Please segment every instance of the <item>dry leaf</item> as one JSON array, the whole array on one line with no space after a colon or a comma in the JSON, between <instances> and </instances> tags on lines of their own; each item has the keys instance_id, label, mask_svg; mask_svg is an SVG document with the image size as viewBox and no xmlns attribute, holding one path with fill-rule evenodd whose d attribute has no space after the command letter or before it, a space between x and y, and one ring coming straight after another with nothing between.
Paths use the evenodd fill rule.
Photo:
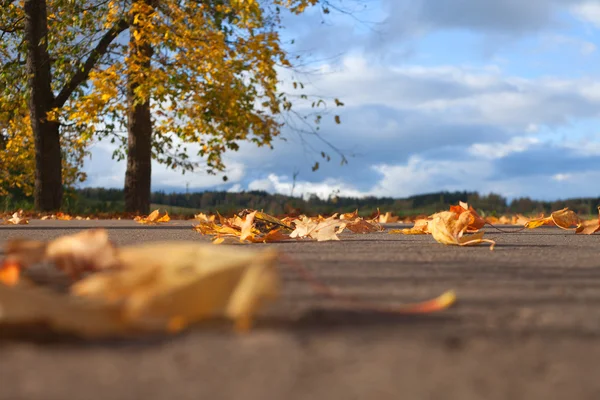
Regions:
<instances>
[{"instance_id":1,"label":"dry leaf","mask_svg":"<svg viewBox=\"0 0 600 400\"><path fill-rule=\"evenodd\" d=\"M0 283L5 284L3 285L13 286L17 284L19 280L20 274L20 269L18 265L14 262L4 262L0 267Z\"/></svg>"},{"instance_id":2,"label":"dry leaf","mask_svg":"<svg viewBox=\"0 0 600 400\"><path fill-rule=\"evenodd\" d=\"M241 214L245 216L242 219L238 214L232 218L225 218L219 214L219 223L212 221L202 221L193 228L204 235L214 235L213 244L219 244L236 238L240 242L250 242L254 243L265 242L271 242L285 240L290 240L289 236L280 231L281 229L290 230L285 223L275 218L261 212L245 210ZM278 227L273 230L273 226Z\"/></svg>"},{"instance_id":3,"label":"dry leaf","mask_svg":"<svg viewBox=\"0 0 600 400\"><path fill-rule=\"evenodd\" d=\"M353 220L346 222L346 229L354 233L368 233L382 231L383 229L379 224L373 221L368 221L358 217Z\"/></svg>"},{"instance_id":4,"label":"dry leaf","mask_svg":"<svg viewBox=\"0 0 600 400\"><path fill-rule=\"evenodd\" d=\"M29 224L29 220L23 216L23 210L20 210L14 213L13 213L11 218L5 221L5 224L9 224L20 225Z\"/></svg>"},{"instance_id":5,"label":"dry leaf","mask_svg":"<svg viewBox=\"0 0 600 400\"><path fill-rule=\"evenodd\" d=\"M456 301L456 294L452 289L433 299L411 304L405 304L395 309L390 310L403 314L424 314L436 312L444 310L453 305Z\"/></svg>"},{"instance_id":6,"label":"dry leaf","mask_svg":"<svg viewBox=\"0 0 600 400\"><path fill-rule=\"evenodd\" d=\"M264 301L275 298L279 292L279 279L275 264L277 255L274 250L253 251L209 246L191 242L163 242L121 248L117 253L119 268L108 271L104 270L83 279L72 286L70 295L35 285L26 281L17 284L9 277L19 270L11 269L6 261L0 272L0 308L0 325L30 324L44 324L57 331L70 333L86 337L118 336L147 331L170 331L182 329L189 324L212 318L227 318L234 321L238 330L247 330L256 312ZM53 248L52 243L36 243L24 247L39 248ZM70 255L62 253L70 259L79 259L83 255L76 252ZM58 243L67 243L73 240L63 236Z\"/></svg>"},{"instance_id":7,"label":"dry leaf","mask_svg":"<svg viewBox=\"0 0 600 400\"><path fill-rule=\"evenodd\" d=\"M428 227L429 219L419 219L415 221L414 226L410 228L406 228L399 230L391 230L388 232L393 234L400 233L408 235L421 234L426 234L430 233Z\"/></svg>"},{"instance_id":8,"label":"dry leaf","mask_svg":"<svg viewBox=\"0 0 600 400\"><path fill-rule=\"evenodd\" d=\"M396 216L392 216L391 212L387 212L383 215L379 215L379 223L383 224L390 223L394 223L398 221L400 217Z\"/></svg>"},{"instance_id":9,"label":"dry leaf","mask_svg":"<svg viewBox=\"0 0 600 400\"><path fill-rule=\"evenodd\" d=\"M589 235L597 232L600 231L600 206L598 206L598 209L599 215L597 219L586 221L584 221L577 227L576 232L578 234L585 234Z\"/></svg>"},{"instance_id":10,"label":"dry leaf","mask_svg":"<svg viewBox=\"0 0 600 400\"><path fill-rule=\"evenodd\" d=\"M459 215L466 212L470 213L469 221L466 232L475 232L484 227L486 222L482 217L478 215L474 208L466 203L459 200L459 205L455 206L451 206L449 211L453 212Z\"/></svg>"},{"instance_id":11,"label":"dry leaf","mask_svg":"<svg viewBox=\"0 0 600 400\"><path fill-rule=\"evenodd\" d=\"M517 215L513 217L511 222L512 222L513 225L526 225L530 220L530 218L528 218L520 214L517 214Z\"/></svg>"},{"instance_id":12,"label":"dry leaf","mask_svg":"<svg viewBox=\"0 0 600 400\"><path fill-rule=\"evenodd\" d=\"M149 214L147 217L135 217L134 220L135 221L142 224L150 224L165 223L170 221L170 216L169 218L168 212L165 211L165 214L161 214L159 209L157 209Z\"/></svg>"},{"instance_id":13,"label":"dry leaf","mask_svg":"<svg viewBox=\"0 0 600 400\"><path fill-rule=\"evenodd\" d=\"M61 213L63 212L58 212L54 217L53 219L64 220L72 220L73 218L73 217L67 214Z\"/></svg>"},{"instance_id":14,"label":"dry leaf","mask_svg":"<svg viewBox=\"0 0 600 400\"><path fill-rule=\"evenodd\" d=\"M109 304L122 304L123 316L127 322L137 325L146 322L162 324L166 329L174 318L180 327L205 319L225 317L234 320L238 329L243 330L250 328L251 320L263 301L277 297L279 293L279 278L274 264L277 256L275 251L268 249L261 252L201 245L193 242L165 242L122 248L118 253L123 269L115 272L93 275L75 284L72 291L75 295L103 301Z\"/></svg>"},{"instance_id":15,"label":"dry leaf","mask_svg":"<svg viewBox=\"0 0 600 400\"><path fill-rule=\"evenodd\" d=\"M579 218L576 213L571 210L565 208L560 210L552 212L551 216L544 218L539 218L530 220L524 224L525 228L534 229L544 225L555 225L561 229L570 230L577 230L581 222Z\"/></svg>"},{"instance_id":16,"label":"dry leaf","mask_svg":"<svg viewBox=\"0 0 600 400\"><path fill-rule=\"evenodd\" d=\"M114 246L109 240L107 231L103 229L92 229L83 231L73 235L63 236L47 243L23 239L15 239L7 241L5 248L6 259L5 257L4 265L13 263L21 268L28 268L33 264L48 260L73 279L78 279L86 272L93 272L117 267L116 250Z\"/></svg>"},{"instance_id":17,"label":"dry leaf","mask_svg":"<svg viewBox=\"0 0 600 400\"><path fill-rule=\"evenodd\" d=\"M440 243L450 245L458 245L463 246L479 244L485 242L491 244L490 249L492 251L495 244L494 240L483 239L484 232L480 232L472 235L463 236L471 220L471 213L462 213L459 215L450 211L445 211L433 215L431 221L429 221L428 228L434 239Z\"/></svg>"},{"instance_id":18,"label":"dry leaf","mask_svg":"<svg viewBox=\"0 0 600 400\"><path fill-rule=\"evenodd\" d=\"M203 213L199 213L199 214L194 215L194 218L199 221L204 222L214 222L215 220L215 215L207 216L207 215Z\"/></svg>"},{"instance_id":19,"label":"dry leaf","mask_svg":"<svg viewBox=\"0 0 600 400\"><path fill-rule=\"evenodd\" d=\"M321 241L340 240L337 234L341 233L346 228L346 223L339 219L337 219L337 214L327 218L320 217L320 221L315 221L303 215L301 219L297 219L292 222L296 225L296 229L290 234L290 238L304 238L309 237Z\"/></svg>"}]
</instances>

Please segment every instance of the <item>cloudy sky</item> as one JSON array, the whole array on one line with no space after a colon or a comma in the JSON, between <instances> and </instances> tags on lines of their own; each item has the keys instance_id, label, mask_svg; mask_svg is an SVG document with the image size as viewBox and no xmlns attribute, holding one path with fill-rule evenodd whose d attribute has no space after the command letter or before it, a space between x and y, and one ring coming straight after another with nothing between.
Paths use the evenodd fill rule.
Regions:
<instances>
[{"instance_id":1,"label":"cloudy sky","mask_svg":"<svg viewBox=\"0 0 600 400\"><path fill-rule=\"evenodd\" d=\"M313 173L310 168L321 157L311 149L328 150L327 144L285 129L286 141L276 140L274 151L243 145L240 151L226 155L228 183L202 172L181 174L153 165L153 190L179 191L216 190L260 190L291 194L293 175L297 173L294 195L314 193L324 198L333 193L354 196L371 195L400 197L442 190L474 190L483 193L495 192L510 198L525 196L548 199L599 195L600 165L600 4L595 0L357 0L354 16L332 13L324 18L316 9L301 17L287 18L285 37L296 39L290 50L301 54L308 65L298 78L308 84L307 91L328 98L339 97L346 105L338 111L343 123L337 126L330 116L325 118L320 135L347 156L349 164L341 166L339 158L331 150L332 160ZM110 160L111 147L100 142L93 147L91 160L87 162L88 186L123 187L125 164ZM342 2L347 7L354 7L351 1Z\"/></svg>"}]
</instances>

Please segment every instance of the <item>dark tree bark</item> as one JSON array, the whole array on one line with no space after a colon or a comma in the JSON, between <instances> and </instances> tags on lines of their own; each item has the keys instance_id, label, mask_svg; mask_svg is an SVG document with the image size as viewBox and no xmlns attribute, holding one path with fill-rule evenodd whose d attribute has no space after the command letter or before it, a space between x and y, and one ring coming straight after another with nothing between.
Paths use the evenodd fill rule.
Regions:
<instances>
[{"instance_id":1,"label":"dark tree bark","mask_svg":"<svg viewBox=\"0 0 600 400\"><path fill-rule=\"evenodd\" d=\"M148 214L150 206L151 184L151 155L152 127L150 107L149 102L145 102L136 104L133 92L136 86L135 84L130 84L128 88L128 141L127 166L124 191L125 199L125 211L130 212L135 212L143 214Z\"/></svg>"},{"instance_id":2,"label":"dark tree bark","mask_svg":"<svg viewBox=\"0 0 600 400\"><path fill-rule=\"evenodd\" d=\"M152 126L150 104L150 100L140 101L135 94L135 90L139 86L139 82L130 75L127 91L128 101L128 139L127 166L124 191L125 199L125 211L148 214L150 207L151 185ZM131 33L129 50L133 56L136 52L142 61L139 70L143 71L149 68L153 50L150 44L142 40L138 41ZM155 7L156 0L139 0ZM132 24L132 29L135 29L135 24Z\"/></svg>"},{"instance_id":3,"label":"dark tree bark","mask_svg":"<svg viewBox=\"0 0 600 400\"><path fill-rule=\"evenodd\" d=\"M34 204L36 209L42 211L50 211L60 209L62 202L63 193L62 170L62 158L60 142L60 123L47 120L48 112L55 108L61 108L66 102L78 86L87 80L90 72L99 60L106 52L111 42L123 31L128 28L128 21L120 20L110 29L104 35L90 52L82 66L63 87L56 98L51 87L52 80L50 59L47 42L48 30L47 7L46 0L25 0L24 5L25 20L24 29L24 37L27 50L27 56L26 67L28 75L29 101L29 111L35 146L35 160L36 164L34 194Z\"/></svg>"},{"instance_id":4,"label":"dark tree bark","mask_svg":"<svg viewBox=\"0 0 600 400\"><path fill-rule=\"evenodd\" d=\"M51 69L47 46L47 36L48 32L46 6L46 0L25 0L24 5L25 17L25 40L27 47L27 59L26 66L28 74L29 96L29 109L32 129L35 141L35 156L36 166L34 195L35 199L35 208L42 211L49 211L58 209L61 205L63 192L62 179L62 158L60 144L59 123L47 120L47 114L53 107L54 97L51 87Z\"/></svg>"}]
</instances>

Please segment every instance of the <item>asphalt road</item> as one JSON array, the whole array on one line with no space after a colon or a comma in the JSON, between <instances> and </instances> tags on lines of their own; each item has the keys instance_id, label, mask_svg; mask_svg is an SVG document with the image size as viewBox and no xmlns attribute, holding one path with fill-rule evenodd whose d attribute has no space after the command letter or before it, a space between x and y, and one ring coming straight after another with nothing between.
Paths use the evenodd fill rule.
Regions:
<instances>
[{"instance_id":1,"label":"asphalt road","mask_svg":"<svg viewBox=\"0 0 600 400\"><path fill-rule=\"evenodd\" d=\"M270 244L343 292L386 304L426 299L455 288L459 300L455 307L439 314L411 318L345 309L334 301L319 297L282 262L281 266L285 282L283 299L263 313L254 330L245 336L236 335L226 326L193 329L179 336L154 340L84 343L59 340L36 341L7 338L0 340L0 399L196 399L268 400L273 399L442 399L446 400L493 399L599 399L600 321L600 235L580 236L553 227L518 233L489 232L485 235L498 241L494 252L485 246L462 248L439 245L429 236L390 235L386 232L365 235L343 234L340 242L299 242ZM164 240L208 240L191 230L191 222L175 221L164 226L146 227L127 221L34 221L27 227L0 226L0 242L16 236L37 239L49 239L90 227L104 226L118 245Z\"/></svg>"}]
</instances>

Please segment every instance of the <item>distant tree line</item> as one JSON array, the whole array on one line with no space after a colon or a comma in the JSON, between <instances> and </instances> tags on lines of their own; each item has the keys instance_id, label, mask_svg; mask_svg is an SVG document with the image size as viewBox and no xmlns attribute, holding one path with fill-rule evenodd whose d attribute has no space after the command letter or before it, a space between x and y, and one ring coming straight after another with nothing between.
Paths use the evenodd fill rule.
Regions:
<instances>
[{"instance_id":1,"label":"distant tree line","mask_svg":"<svg viewBox=\"0 0 600 400\"><path fill-rule=\"evenodd\" d=\"M461 201L466 201L482 214L489 215L497 215L517 213L526 214L550 213L555 210L567 207L580 214L596 214L600 198L581 198L553 201L539 201L528 198L517 198L509 202L505 197L493 193L485 195L470 191L440 192L412 196L405 198L379 197L370 196L361 198L334 196L322 199L313 194L302 197L294 197L278 194L270 194L264 191L231 192L221 191L210 191L191 193L169 193L158 191L151 194L151 202L154 207L162 206L172 208L183 214L197 212L229 214L244 209L257 209L274 215L321 214L330 214L336 212L350 212L358 208L362 215L370 215L376 213L378 208L383 212L390 211L400 216L427 215L447 208ZM76 190L71 197L73 206L80 212L107 212L122 211L124 204L124 192L120 189L85 188Z\"/></svg>"}]
</instances>

